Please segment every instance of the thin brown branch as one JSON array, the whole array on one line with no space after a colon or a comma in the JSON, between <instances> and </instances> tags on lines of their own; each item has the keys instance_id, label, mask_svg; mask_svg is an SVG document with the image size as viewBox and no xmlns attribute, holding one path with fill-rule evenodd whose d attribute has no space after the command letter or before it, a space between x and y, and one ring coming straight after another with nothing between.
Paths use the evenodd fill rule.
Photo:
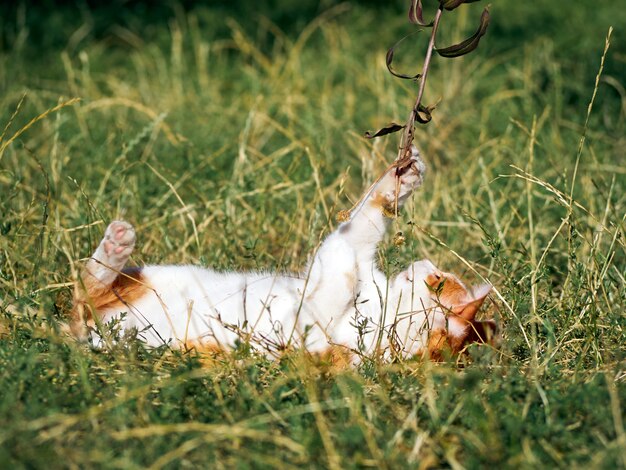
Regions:
<instances>
[{"instance_id":1,"label":"thin brown branch","mask_svg":"<svg viewBox=\"0 0 626 470\"><path fill-rule=\"evenodd\" d=\"M415 119L420 110L421 102L424 92L430 64L435 44L436 36L439 24L444 8L440 5L435 15L430 38L427 49L421 76L420 83L416 100L407 120L401 141L398 155L393 165L396 167L396 171L400 172L405 168L411 164L411 147L414 137Z\"/></svg>"}]
</instances>

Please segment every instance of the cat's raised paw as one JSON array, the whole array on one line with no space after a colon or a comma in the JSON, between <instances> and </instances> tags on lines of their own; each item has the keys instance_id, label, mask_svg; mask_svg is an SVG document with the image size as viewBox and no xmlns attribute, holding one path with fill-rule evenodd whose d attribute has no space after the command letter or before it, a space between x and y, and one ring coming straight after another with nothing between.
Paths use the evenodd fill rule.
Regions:
<instances>
[{"instance_id":1,"label":"cat's raised paw","mask_svg":"<svg viewBox=\"0 0 626 470\"><path fill-rule=\"evenodd\" d=\"M415 146L411 146L411 153L410 164L392 168L384 176L378 185L377 192L382 201L382 206L386 213L395 212L396 207L400 207L412 192L422 184L426 167L422 159L418 150Z\"/></svg>"},{"instance_id":2,"label":"cat's raised paw","mask_svg":"<svg viewBox=\"0 0 626 470\"><path fill-rule=\"evenodd\" d=\"M419 150L413 145L411 147L411 163L403 168L396 171L396 177L400 179L400 197L407 193L411 192L422 184L424 174L426 170L425 164L421 158Z\"/></svg>"}]
</instances>

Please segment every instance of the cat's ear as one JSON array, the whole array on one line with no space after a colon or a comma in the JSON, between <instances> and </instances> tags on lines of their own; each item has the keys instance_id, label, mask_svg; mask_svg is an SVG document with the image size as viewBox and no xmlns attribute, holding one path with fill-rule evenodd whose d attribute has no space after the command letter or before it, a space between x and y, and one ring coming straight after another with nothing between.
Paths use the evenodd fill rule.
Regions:
<instances>
[{"instance_id":1,"label":"cat's ear","mask_svg":"<svg viewBox=\"0 0 626 470\"><path fill-rule=\"evenodd\" d=\"M452 312L454 314L467 322L471 322L491 291L492 287L488 284L481 284L473 289L473 294L468 302L453 307Z\"/></svg>"},{"instance_id":2,"label":"cat's ear","mask_svg":"<svg viewBox=\"0 0 626 470\"><path fill-rule=\"evenodd\" d=\"M487 284L483 284L473 289L473 295L468 294L469 300L451 308L451 315L448 316L448 332L450 336L458 341L463 341L472 335L472 327L476 314L482 306L484 302L491 290L491 286Z\"/></svg>"},{"instance_id":3,"label":"cat's ear","mask_svg":"<svg viewBox=\"0 0 626 470\"><path fill-rule=\"evenodd\" d=\"M483 299L489 295L492 289L492 285L485 283L483 283L473 288L473 295L474 299L478 299L482 298Z\"/></svg>"}]
</instances>

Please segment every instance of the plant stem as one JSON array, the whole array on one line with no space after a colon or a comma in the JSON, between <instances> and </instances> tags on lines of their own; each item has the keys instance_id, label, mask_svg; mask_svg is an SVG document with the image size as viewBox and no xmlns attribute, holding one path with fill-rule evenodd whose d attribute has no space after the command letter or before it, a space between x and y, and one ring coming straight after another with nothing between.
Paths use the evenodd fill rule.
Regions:
<instances>
[{"instance_id":1,"label":"plant stem","mask_svg":"<svg viewBox=\"0 0 626 470\"><path fill-rule=\"evenodd\" d=\"M398 164L396 169L399 171L409 162L411 153L410 148L413 141L414 126L416 116L419 110L425 87L428 72L433 50L434 50L436 34L443 11L443 7L440 5L435 15L433 22L432 30L420 79L420 83L417 97L406 124L402 138L397 159Z\"/></svg>"}]
</instances>

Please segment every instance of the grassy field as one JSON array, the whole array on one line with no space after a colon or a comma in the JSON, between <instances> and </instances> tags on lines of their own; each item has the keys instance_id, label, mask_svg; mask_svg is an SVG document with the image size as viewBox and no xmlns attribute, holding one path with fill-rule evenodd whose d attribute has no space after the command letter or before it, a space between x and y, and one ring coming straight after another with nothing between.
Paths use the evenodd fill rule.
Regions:
<instances>
[{"instance_id":1,"label":"grassy field","mask_svg":"<svg viewBox=\"0 0 626 470\"><path fill-rule=\"evenodd\" d=\"M557 2L493 2L491 28L476 52L460 60L435 59L429 78L425 102L441 101L429 126L419 127L416 140L429 166L427 181L392 227L407 238L402 247L389 242L381 250L381 264L391 273L424 256L473 283L484 277L496 287L485 314L497 318L502 337L497 347L474 347L457 363L366 363L357 370L339 371L312 366L296 354L273 363L243 348L209 365L195 351L149 350L126 338L110 349L95 351L64 336L60 327L70 308L72 279L111 219L124 218L137 225L139 240L133 263L197 263L225 269L299 270L320 238L335 226L335 212L348 207L393 158L397 137L366 141L362 133L405 118L417 91L415 85L394 78L385 70L385 49L410 31L403 2L291 2L285 0L227 7L147 7L138 2L49 10L22 5L1 7L0 40L0 468L482 468L626 468L626 252L625 248L626 178L626 13L613 2L569 2L571 12ZM449 43L474 30L480 3L443 16L441 41ZM419 69L426 40L424 33L402 43L396 53L399 69ZM610 25L614 27L608 52L602 57Z\"/></svg>"}]
</instances>

